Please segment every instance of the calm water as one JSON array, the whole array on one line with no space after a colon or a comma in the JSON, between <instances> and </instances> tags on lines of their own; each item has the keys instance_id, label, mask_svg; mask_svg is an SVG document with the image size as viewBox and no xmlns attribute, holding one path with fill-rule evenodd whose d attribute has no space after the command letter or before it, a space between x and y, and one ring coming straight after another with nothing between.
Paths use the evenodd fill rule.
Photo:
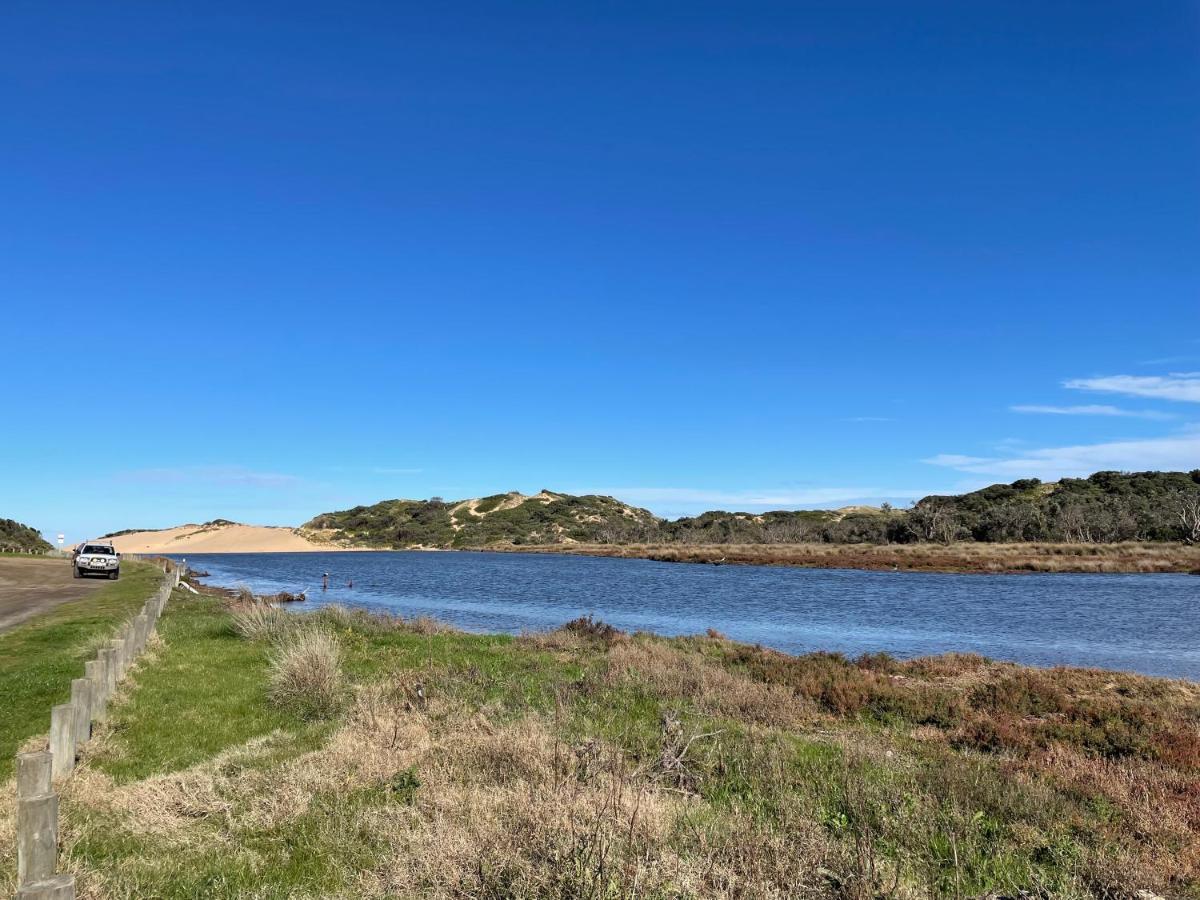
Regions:
<instances>
[{"instance_id":1,"label":"calm water","mask_svg":"<svg viewBox=\"0 0 1200 900\"><path fill-rule=\"evenodd\" d=\"M245 585L258 593L307 590L311 606L333 602L395 612L405 616L428 615L470 630L517 632L550 628L589 612L621 628L682 635L714 628L734 638L797 653L823 648L853 654L881 649L903 657L962 650L1038 665L1069 664L1095 666L1200 680L1200 577L1181 575L960 575L695 565L565 556L482 553L356 552L349 553L211 554L188 556L189 565L211 572L210 583L226 586ZM330 590L321 592L321 573L330 572Z\"/></svg>"}]
</instances>

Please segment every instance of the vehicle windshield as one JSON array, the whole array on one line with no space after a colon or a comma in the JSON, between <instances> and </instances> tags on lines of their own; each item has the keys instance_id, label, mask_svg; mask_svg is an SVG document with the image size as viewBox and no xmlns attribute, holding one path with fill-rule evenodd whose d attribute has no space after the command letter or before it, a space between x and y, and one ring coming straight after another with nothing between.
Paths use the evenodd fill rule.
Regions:
<instances>
[{"instance_id":1,"label":"vehicle windshield","mask_svg":"<svg viewBox=\"0 0 1200 900\"><path fill-rule=\"evenodd\" d=\"M114 555L113 550L111 546L97 545L86 545L81 553L88 554L101 554Z\"/></svg>"}]
</instances>

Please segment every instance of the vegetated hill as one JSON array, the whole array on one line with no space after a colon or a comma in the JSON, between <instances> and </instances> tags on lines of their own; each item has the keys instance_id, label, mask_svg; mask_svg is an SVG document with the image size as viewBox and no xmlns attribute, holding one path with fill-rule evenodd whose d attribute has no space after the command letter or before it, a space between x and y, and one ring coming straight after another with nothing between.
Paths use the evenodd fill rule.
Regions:
<instances>
[{"instance_id":1,"label":"vegetated hill","mask_svg":"<svg viewBox=\"0 0 1200 900\"><path fill-rule=\"evenodd\" d=\"M610 543L650 539L657 535L661 520L645 509L629 506L610 497L595 495L578 496L544 491L531 497L515 492L459 501L398 499L320 515L302 526L301 532L317 540L361 546L463 548L502 544L520 545L583 542Z\"/></svg>"},{"instance_id":2,"label":"vegetated hill","mask_svg":"<svg viewBox=\"0 0 1200 900\"><path fill-rule=\"evenodd\" d=\"M761 513L714 511L670 521L607 496L579 496L545 491L531 497L515 492L468 500L393 500L317 516L300 529L307 538L327 543L359 546L464 548L494 545L615 544L677 544L904 543L938 541L1107 543L1121 541L1183 541L1200 544L1200 470L1189 472L1096 473L1086 479L1065 479L1051 484L1028 478L961 495L925 497L905 511L889 507L850 506L837 510L772 511Z\"/></svg>"},{"instance_id":3,"label":"vegetated hill","mask_svg":"<svg viewBox=\"0 0 1200 900\"><path fill-rule=\"evenodd\" d=\"M1031 478L992 486L963 495L924 498L907 513L907 528L919 538L937 540L960 539L994 542L1025 541L1062 541L1088 543L1127 541L1200 541L1200 469L1189 472L1098 472L1085 479L1065 479L1049 484Z\"/></svg>"},{"instance_id":4,"label":"vegetated hill","mask_svg":"<svg viewBox=\"0 0 1200 900\"><path fill-rule=\"evenodd\" d=\"M0 518L0 551L7 552L43 553L53 549L52 545L41 537L40 533L34 528L11 519Z\"/></svg>"}]
</instances>

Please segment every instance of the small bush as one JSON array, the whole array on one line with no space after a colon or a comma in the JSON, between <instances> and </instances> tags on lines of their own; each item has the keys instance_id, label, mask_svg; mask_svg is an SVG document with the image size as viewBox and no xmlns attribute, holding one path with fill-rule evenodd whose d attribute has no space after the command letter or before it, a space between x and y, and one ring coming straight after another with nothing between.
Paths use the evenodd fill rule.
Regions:
<instances>
[{"instance_id":1,"label":"small bush","mask_svg":"<svg viewBox=\"0 0 1200 900\"><path fill-rule=\"evenodd\" d=\"M327 631L321 628L305 627L290 630L277 644L270 659L270 694L272 701L308 720L328 718L336 713L342 698L341 654L337 640Z\"/></svg>"},{"instance_id":2,"label":"small bush","mask_svg":"<svg viewBox=\"0 0 1200 900\"><path fill-rule=\"evenodd\" d=\"M624 632L588 614L566 623L563 627L564 630L582 637L593 639L605 644L610 644L615 640L625 636Z\"/></svg>"}]
</instances>

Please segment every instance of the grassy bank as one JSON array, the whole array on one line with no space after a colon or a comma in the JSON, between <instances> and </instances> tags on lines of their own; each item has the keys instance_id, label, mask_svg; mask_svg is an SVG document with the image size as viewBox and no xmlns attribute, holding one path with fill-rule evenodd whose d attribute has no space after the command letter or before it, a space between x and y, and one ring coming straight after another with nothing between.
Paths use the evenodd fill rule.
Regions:
<instances>
[{"instance_id":1,"label":"grassy bank","mask_svg":"<svg viewBox=\"0 0 1200 900\"><path fill-rule=\"evenodd\" d=\"M1053 897L1131 897L1146 889L1169 896L1200 897L1200 686L1089 669L1038 670L957 655L902 663L880 655L852 661L824 654L793 657L709 636L677 639L625 635L587 621L530 638L455 633L428 622L402 622L333 610L280 620L270 613L238 632L223 600L176 592L160 625L161 644L140 665L108 728L63 792L65 860L89 897L115 897L968 897L1026 891ZM297 643L297 634L315 634L323 648Z\"/></svg>"},{"instance_id":2,"label":"grassy bank","mask_svg":"<svg viewBox=\"0 0 1200 900\"><path fill-rule=\"evenodd\" d=\"M501 547L492 549L576 554L607 557L639 558L670 562L770 565L823 568L979 573L1061 572L1094 573L1177 573L1200 574L1200 546L1159 543L1084 544L959 542L946 545L934 543L910 544L583 544L548 547Z\"/></svg>"},{"instance_id":3,"label":"grassy bank","mask_svg":"<svg viewBox=\"0 0 1200 900\"><path fill-rule=\"evenodd\" d=\"M0 744L0 782L12 774L13 754L25 739L48 730L51 706L69 700L71 679L83 676L85 661L94 658L97 647L112 636L118 624L134 614L159 586L162 573L152 565L128 562L122 566L122 577L82 599L62 604L47 613L0 634Z\"/></svg>"}]
</instances>

